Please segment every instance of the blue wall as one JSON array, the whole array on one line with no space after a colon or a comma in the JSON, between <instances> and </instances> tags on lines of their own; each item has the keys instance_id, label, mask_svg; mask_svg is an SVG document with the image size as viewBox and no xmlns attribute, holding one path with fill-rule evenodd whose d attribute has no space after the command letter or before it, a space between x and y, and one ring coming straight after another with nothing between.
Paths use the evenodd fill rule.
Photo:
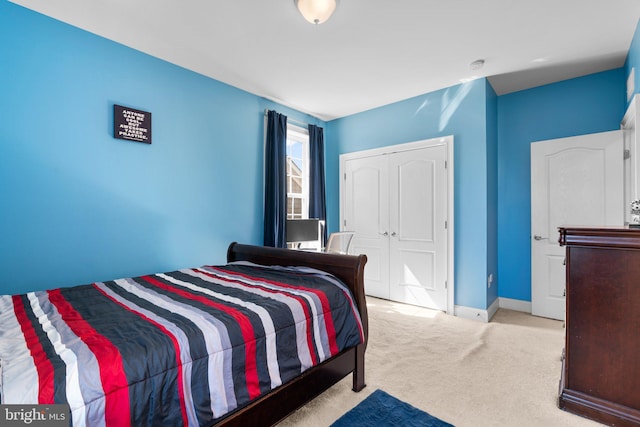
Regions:
<instances>
[{"instance_id":1,"label":"blue wall","mask_svg":"<svg viewBox=\"0 0 640 427\"><path fill-rule=\"evenodd\" d=\"M320 121L235 88L152 57L7 2L0 1L0 186L0 293L6 294L96 281L224 261L227 245L232 241L262 243L263 109L273 107L291 118L325 126ZM112 138L113 103L152 112L153 122L153 145L146 145Z\"/></svg>"},{"instance_id":2,"label":"blue wall","mask_svg":"<svg viewBox=\"0 0 640 427\"><path fill-rule=\"evenodd\" d=\"M487 289L487 308L495 301L498 296L499 283L498 270L498 189L498 136L497 103L498 97L487 80L486 116L487 118L487 275L492 274L493 280L490 288Z\"/></svg>"},{"instance_id":3,"label":"blue wall","mask_svg":"<svg viewBox=\"0 0 640 427\"><path fill-rule=\"evenodd\" d=\"M327 182L327 192L334 196L328 204L329 216L332 224L339 224L339 185L338 181L339 161L338 155L363 150L449 135L454 135L455 187L455 294L455 304L464 306L485 309L487 305L486 281L487 265L487 142L486 114L487 104L487 85L484 78L474 81L423 95L329 122L327 126L332 152L327 157L327 176L336 178Z\"/></svg>"},{"instance_id":4,"label":"blue wall","mask_svg":"<svg viewBox=\"0 0 640 427\"><path fill-rule=\"evenodd\" d=\"M484 79L442 90L329 122L327 126L333 150L327 161L328 177L336 177L328 185L328 193L337 195L329 203L329 214L332 224L339 224L338 173L339 154L447 135L454 135L455 149L456 305L487 309L498 296L530 301L530 142L617 129L623 114L624 102L624 69L613 70L497 97L488 81ZM487 275L494 273L494 284L487 289Z\"/></svg>"},{"instance_id":5,"label":"blue wall","mask_svg":"<svg viewBox=\"0 0 640 427\"><path fill-rule=\"evenodd\" d=\"M530 142L619 129L625 106L625 76L623 68L613 70L543 86L498 97L498 221L499 297L531 301L530 228Z\"/></svg>"},{"instance_id":6,"label":"blue wall","mask_svg":"<svg viewBox=\"0 0 640 427\"><path fill-rule=\"evenodd\" d=\"M632 68L635 68L634 75L635 73L634 84L634 93L640 93L640 22L636 28L628 53L624 67L625 71L625 83L626 85L626 80L629 76Z\"/></svg>"}]
</instances>

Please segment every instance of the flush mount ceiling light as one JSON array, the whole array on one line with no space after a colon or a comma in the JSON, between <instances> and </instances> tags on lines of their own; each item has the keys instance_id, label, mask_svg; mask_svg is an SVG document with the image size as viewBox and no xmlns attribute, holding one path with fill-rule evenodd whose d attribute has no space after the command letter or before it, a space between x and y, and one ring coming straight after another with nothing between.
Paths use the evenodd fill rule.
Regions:
<instances>
[{"instance_id":1,"label":"flush mount ceiling light","mask_svg":"<svg viewBox=\"0 0 640 427\"><path fill-rule=\"evenodd\" d=\"M321 24L325 22L329 19L336 8L338 0L293 0L302 15L307 21L313 24Z\"/></svg>"},{"instance_id":2,"label":"flush mount ceiling light","mask_svg":"<svg viewBox=\"0 0 640 427\"><path fill-rule=\"evenodd\" d=\"M484 65L485 64L485 60L483 59L479 59L470 63L470 69L473 70L477 70L481 69Z\"/></svg>"}]
</instances>

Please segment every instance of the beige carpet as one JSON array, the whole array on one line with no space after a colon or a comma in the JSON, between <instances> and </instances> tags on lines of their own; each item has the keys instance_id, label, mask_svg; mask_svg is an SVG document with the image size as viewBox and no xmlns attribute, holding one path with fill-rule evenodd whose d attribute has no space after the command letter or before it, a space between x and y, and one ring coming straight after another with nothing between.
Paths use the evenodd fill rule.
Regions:
<instances>
[{"instance_id":1,"label":"beige carpet","mask_svg":"<svg viewBox=\"0 0 640 427\"><path fill-rule=\"evenodd\" d=\"M532 316L524 313L500 309L489 324L446 315L436 311L370 298L368 302L370 335L366 359L366 388L359 393L351 392L351 375L280 423L279 427L300 426L328 426L378 388L458 427L509 426L527 427L582 426L586 427L601 425L557 408L557 397L561 366L561 354L564 344L564 330L561 322Z\"/></svg>"}]
</instances>

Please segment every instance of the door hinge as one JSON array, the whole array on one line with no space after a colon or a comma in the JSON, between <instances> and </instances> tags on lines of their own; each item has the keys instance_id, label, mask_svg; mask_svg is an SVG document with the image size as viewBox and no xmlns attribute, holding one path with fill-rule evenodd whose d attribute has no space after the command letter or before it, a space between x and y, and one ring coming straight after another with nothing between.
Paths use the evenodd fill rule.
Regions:
<instances>
[{"instance_id":1,"label":"door hinge","mask_svg":"<svg viewBox=\"0 0 640 427\"><path fill-rule=\"evenodd\" d=\"M347 176L347 175L345 171L343 178L346 182Z\"/></svg>"},{"instance_id":2,"label":"door hinge","mask_svg":"<svg viewBox=\"0 0 640 427\"><path fill-rule=\"evenodd\" d=\"M343 221L343 226L346 227L347 222L345 218Z\"/></svg>"},{"instance_id":3,"label":"door hinge","mask_svg":"<svg viewBox=\"0 0 640 427\"><path fill-rule=\"evenodd\" d=\"M630 158L631 157L630 152L630 150L628 149L624 149L623 155L623 159L625 160Z\"/></svg>"},{"instance_id":4,"label":"door hinge","mask_svg":"<svg viewBox=\"0 0 640 427\"><path fill-rule=\"evenodd\" d=\"M448 221L445 221L445 225L444 223L445 229L448 229Z\"/></svg>"},{"instance_id":5,"label":"door hinge","mask_svg":"<svg viewBox=\"0 0 640 427\"><path fill-rule=\"evenodd\" d=\"M445 169L448 167L448 164L446 160L445 159L444 165Z\"/></svg>"},{"instance_id":6,"label":"door hinge","mask_svg":"<svg viewBox=\"0 0 640 427\"><path fill-rule=\"evenodd\" d=\"M448 281L445 280L444 285L446 290L448 287Z\"/></svg>"}]
</instances>

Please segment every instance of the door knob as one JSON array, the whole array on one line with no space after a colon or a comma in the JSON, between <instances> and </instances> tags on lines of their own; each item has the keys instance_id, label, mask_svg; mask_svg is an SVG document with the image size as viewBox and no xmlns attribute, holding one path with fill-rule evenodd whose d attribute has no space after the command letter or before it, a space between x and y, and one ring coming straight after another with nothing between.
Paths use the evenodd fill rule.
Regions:
<instances>
[{"instance_id":1,"label":"door knob","mask_svg":"<svg viewBox=\"0 0 640 427\"><path fill-rule=\"evenodd\" d=\"M534 240L539 241L545 239L549 239L546 237L542 237L538 235L534 235Z\"/></svg>"},{"instance_id":2,"label":"door knob","mask_svg":"<svg viewBox=\"0 0 640 427\"><path fill-rule=\"evenodd\" d=\"M379 233L384 236L388 236L389 233L386 231L382 233Z\"/></svg>"},{"instance_id":3,"label":"door knob","mask_svg":"<svg viewBox=\"0 0 640 427\"><path fill-rule=\"evenodd\" d=\"M392 232L391 235L392 236L396 236L396 232Z\"/></svg>"}]
</instances>

